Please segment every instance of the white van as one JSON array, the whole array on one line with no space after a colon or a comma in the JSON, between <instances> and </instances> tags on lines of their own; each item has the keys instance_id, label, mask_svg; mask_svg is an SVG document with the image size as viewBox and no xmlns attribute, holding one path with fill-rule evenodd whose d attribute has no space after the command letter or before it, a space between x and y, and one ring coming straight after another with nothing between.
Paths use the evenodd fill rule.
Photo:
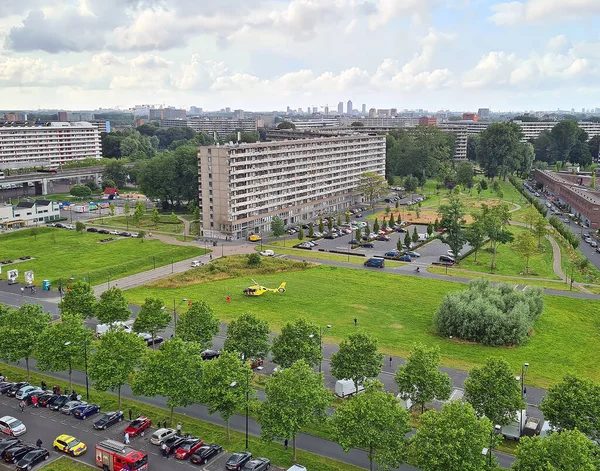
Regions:
<instances>
[{"instance_id":1,"label":"white van","mask_svg":"<svg viewBox=\"0 0 600 471\"><path fill-rule=\"evenodd\" d=\"M203 263L199 260L193 260L191 263L191 267L199 267L203 265Z\"/></svg>"},{"instance_id":2,"label":"white van","mask_svg":"<svg viewBox=\"0 0 600 471\"><path fill-rule=\"evenodd\" d=\"M335 382L335 395L341 398L345 398L353 395L357 393L355 386L353 381L349 379L342 379ZM358 386L358 393L363 392L364 388L361 383Z\"/></svg>"},{"instance_id":3,"label":"white van","mask_svg":"<svg viewBox=\"0 0 600 471\"><path fill-rule=\"evenodd\" d=\"M294 464L292 467L288 468L288 470L286 471L307 471L307 469L303 466L298 464Z\"/></svg>"},{"instance_id":4,"label":"white van","mask_svg":"<svg viewBox=\"0 0 600 471\"><path fill-rule=\"evenodd\" d=\"M109 331L110 328L123 330L128 333L132 333L132 326L131 328L132 321L123 322L119 321L110 324L100 324L96 325L96 337L100 337Z\"/></svg>"}]
</instances>

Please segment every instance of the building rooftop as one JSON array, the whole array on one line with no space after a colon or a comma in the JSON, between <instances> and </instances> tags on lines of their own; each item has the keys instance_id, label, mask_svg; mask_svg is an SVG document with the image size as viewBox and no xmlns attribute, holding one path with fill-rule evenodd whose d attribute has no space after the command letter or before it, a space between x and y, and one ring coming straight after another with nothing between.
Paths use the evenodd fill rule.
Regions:
<instances>
[{"instance_id":1,"label":"building rooftop","mask_svg":"<svg viewBox=\"0 0 600 471\"><path fill-rule=\"evenodd\" d=\"M559 174L549 171L545 170L541 172L549 178L559 184L564 186L574 193L592 203L596 205L600 205L600 192L589 188L584 186L578 185L563 178Z\"/></svg>"},{"instance_id":2,"label":"building rooftop","mask_svg":"<svg viewBox=\"0 0 600 471\"><path fill-rule=\"evenodd\" d=\"M238 148L240 149L255 148L274 147L279 146L292 146L301 145L309 143L315 143L335 141L343 141L349 138L366 140L379 136L375 133L369 134L360 133L356 133L340 135L333 135L330 137L317 137L299 140L292 140L288 139L279 141L271 141L252 143L237 143L218 145L204 146L202 147L215 148ZM380 135L382 137L386 136Z\"/></svg>"},{"instance_id":3,"label":"building rooftop","mask_svg":"<svg viewBox=\"0 0 600 471\"><path fill-rule=\"evenodd\" d=\"M68 122L57 121L45 122L21 121L0 121L0 128L41 128L45 127L58 128L96 128L92 124L86 121Z\"/></svg>"}]
</instances>

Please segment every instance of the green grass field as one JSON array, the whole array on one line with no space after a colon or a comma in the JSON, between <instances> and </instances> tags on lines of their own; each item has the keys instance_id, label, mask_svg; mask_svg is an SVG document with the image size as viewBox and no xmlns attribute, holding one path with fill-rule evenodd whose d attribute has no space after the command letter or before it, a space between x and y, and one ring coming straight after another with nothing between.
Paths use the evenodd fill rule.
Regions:
<instances>
[{"instance_id":1,"label":"green grass field","mask_svg":"<svg viewBox=\"0 0 600 471\"><path fill-rule=\"evenodd\" d=\"M151 213L146 213L140 220L138 224L135 223L132 215L126 216L117 216L100 218L99 215L94 219L94 226L103 226L119 228L134 230L156 231L175 234L183 234L184 225L182 222L176 223L171 222L170 215L159 215L160 220L157 224L152 221Z\"/></svg>"},{"instance_id":2,"label":"green grass field","mask_svg":"<svg viewBox=\"0 0 600 471\"><path fill-rule=\"evenodd\" d=\"M287 281L287 291L283 295L270 293L254 298L245 297L241 290L253 283L244 277L194 285L178 289L161 288L160 283L127 291L126 295L131 302L141 305L146 297L203 299L217 312L220 319L226 322L245 312L251 312L269 321L273 331L279 331L283 324L298 317L305 317L321 325L332 324L324 341L337 343L354 331L353 318L358 318L358 328L378 338L381 350L387 353L406 356L415 342L439 346L444 365L466 370L492 356L504 356L516 371L524 361L531 364L528 382L543 388L559 380L568 372L600 380L600 371L590 359L600 354L598 331L600 324L600 302L594 301L545 296L545 311L536 324L534 335L526 345L518 348L495 348L440 338L433 332L432 319L445 293L465 289L463 284L376 272L326 266L320 266L301 271L261 276L258 282L278 284ZM231 296L231 303L226 302L226 296Z\"/></svg>"},{"instance_id":3,"label":"green grass field","mask_svg":"<svg viewBox=\"0 0 600 471\"><path fill-rule=\"evenodd\" d=\"M89 471L95 469L94 467L65 456L64 456L43 467L44 471Z\"/></svg>"},{"instance_id":4,"label":"green grass field","mask_svg":"<svg viewBox=\"0 0 600 471\"><path fill-rule=\"evenodd\" d=\"M22 273L28 270L34 270L36 284L40 285L43 279L49 279L56 288L60 279L65 280L71 277L81 279L89 275L92 285L106 282L108 276L111 280L154 268L154 261L157 267L205 253L203 248L169 245L157 240L120 238L113 242L101 243L97 241L113 236L94 233L78 233L74 231L44 227L38 229L37 241L30 230L23 230L7 234L0 235L0 260L11 259L15 260L22 256L32 256L34 260L2 266L4 271L13 267L19 270L19 281L23 280Z\"/></svg>"},{"instance_id":5,"label":"green grass field","mask_svg":"<svg viewBox=\"0 0 600 471\"><path fill-rule=\"evenodd\" d=\"M543 278L554 280L561 280L555 274L553 270L553 255L551 243L543 237L542 241L542 248L534 255L529 258L529 272L525 274L526 260L519 253L514 250L511 244L499 244L497 251L496 266L493 272L494 274L511 276L534 277ZM461 260L459 266L461 269L481 272L484 273L490 273L491 262L493 254L490 244L487 244L477 255L477 263L473 261L476 257L472 254ZM509 228L515 237L520 233L528 230L528 229L516 226Z\"/></svg>"}]
</instances>

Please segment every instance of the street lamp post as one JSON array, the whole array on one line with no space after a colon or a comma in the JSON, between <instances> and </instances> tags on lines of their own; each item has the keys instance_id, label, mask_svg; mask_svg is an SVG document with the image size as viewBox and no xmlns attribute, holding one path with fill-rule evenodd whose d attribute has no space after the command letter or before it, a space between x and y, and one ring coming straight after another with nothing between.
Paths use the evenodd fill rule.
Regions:
<instances>
[{"instance_id":1,"label":"street lamp post","mask_svg":"<svg viewBox=\"0 0 600 471\"><path fill-rule=\"evenodd\" d=\"M321 356L319 362L319 373L323 372L322 371L322 356L323 358L322 351L323 351L322 344L322 335L323 331L321 326L319 326L319 344L320 352ZM316 334L311 334L310 333L309 338L314 338ZM325 326L327 327L325 328L329 329L333 326L329 324Z\"/></svg>"},{"instance_id":2,"label":"street lamp post","mask_svg":"<svg viewBox=\"0 0 600 471\"><path fill-rule=\"evenodd\" d=\"M521 376L517 376L515 380L520 381L521 393L521 399L525 401L527 392L524 381L527 370L529 366L527 362L522 365ZM520 433L523 429L524 415L520 410L520 420L519 418L520 426Z\"/></svg>"},{"instance_id":3,"label":"street lamp post","mask_svg":"<svg viewBox=\"0 0 600 471\"><path fill-rule=\"evenodd\" d=\"M490 470L492 467L492 459L493 453L494 437L497 435L501 433L501 426L499 425L495 425L493 429L490 432L490 438L489 447L488 449L484 448L481 453L488 456L488 463Z\"/></svg>"},{"instance_id":4,"label":"street lamp post","mask_svg":"<svg viewBox=\"0 0 600 471\"><path fill-rule=\"evenodd\" d=\"M70 386L72 390L72 381L71 377L72 373L72 361L70 353L69 356L69 370ZM65 348L70 346L72 342L70 341L68 341L64 343Z\"/></svg>"},{"instance_id":5,"label":"street lamp post","mask_svg":"<svg viewBox=\"0 0 600 471\"><path fill-rule=\"evenodd\" d=\"M183 303L190 300L187 299L189 298L182 298L182 299L178 305L175 298L173 300L173 307L174 325L174 329L176 329L177 325L177 308ZM160 309L167 310L169 309L165 306L161 306L163 307Z\"/></svg>"}]
</instances>

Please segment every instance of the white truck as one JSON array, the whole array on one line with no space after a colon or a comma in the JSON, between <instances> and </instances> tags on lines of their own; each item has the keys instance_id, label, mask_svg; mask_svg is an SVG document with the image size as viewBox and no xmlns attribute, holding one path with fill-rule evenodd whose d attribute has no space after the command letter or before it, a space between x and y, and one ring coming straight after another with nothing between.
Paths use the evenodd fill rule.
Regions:
<instances>
[{"instance_id":1,"label":"white truck","mask_svg":"<svg viewBox=\"0 0 600 471\"><path fill-rule=\"evenodd\" d=\"M513 420L507 425L502 427L501 432L504 438L516 440L523 436L531 436L540 435L544 425L544 420L533 417L528 417L527 412L525 409L517 412Z\"/></svg>"},{"instance_id":2,"label":"white truck","mask_svg":"<svg viewBox=\"0 0 600 471\"><path fill-rule=\"evenodd\" d=\"M362 384L358 384L358 391L356 389L353 381L349 379L344 379L336 381L335 386L335 392L336 396L341 398L345 398L364 391Z\"/></svg>"},{"instance_id":3,"label":"white truck","mask_svg":"<svg viewBox=\"0 0 600 471\"><path fill-rule=\"evenodd\" d=\"M96 335L98 338L100 337L110 330L111 326L114 329L119 328L123 330L128 333L132 333L132 327L133 321L128 321L124 322L118 321L111 324L100 324L96 325Z\"/></svg>"}]
</instances>

